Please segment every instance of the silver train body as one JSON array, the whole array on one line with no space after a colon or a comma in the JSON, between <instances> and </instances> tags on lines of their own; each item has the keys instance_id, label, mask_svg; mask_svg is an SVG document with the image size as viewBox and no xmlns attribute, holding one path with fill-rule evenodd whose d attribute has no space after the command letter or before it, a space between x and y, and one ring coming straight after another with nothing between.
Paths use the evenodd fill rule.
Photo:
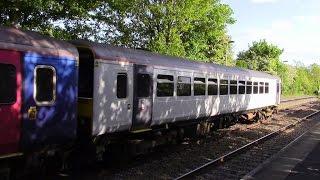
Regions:
<instances>
[{"instance_id":1,"label":"silver train body","mask_svg":"<svg viewBox=\"0 0 320 180\"><path fill-rule=\"evenodd\" d=\"M111 46L83 41L73 41L72 43L78 48L79 54L79 116L89 121L90 132L92 136L125 131L143 131L161 125L207 118L219 115L277 106L280 102L280 93L281 80L277 77L266 73L214 64L196 62L174 57L160 55L140 50L136 50Z\"/></svg>"}]
</instances>

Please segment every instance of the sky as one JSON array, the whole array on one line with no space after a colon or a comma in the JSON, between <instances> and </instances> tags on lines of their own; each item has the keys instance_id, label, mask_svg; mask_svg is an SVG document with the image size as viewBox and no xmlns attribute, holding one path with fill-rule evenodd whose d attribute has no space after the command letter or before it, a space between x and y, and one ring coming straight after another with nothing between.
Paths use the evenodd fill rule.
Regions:
<instances>
[{"instance_id":1,"label":"sky","mask_svg":"<svg viewBox=\"0 0 320 180\"><path fill-rule=\"evenodd\" d=\"M236 55L240 51L247 50L249 45L254 41L265 39L285 50L280 60L293 65L295 65L298 60L307 66L313 63L320 64L320 0L222 0L223 3L230 5L234 12L233 16L236 20L236 23L228 26L229 34L234 42L233 49Z\"/></svg>"}]
</instances>

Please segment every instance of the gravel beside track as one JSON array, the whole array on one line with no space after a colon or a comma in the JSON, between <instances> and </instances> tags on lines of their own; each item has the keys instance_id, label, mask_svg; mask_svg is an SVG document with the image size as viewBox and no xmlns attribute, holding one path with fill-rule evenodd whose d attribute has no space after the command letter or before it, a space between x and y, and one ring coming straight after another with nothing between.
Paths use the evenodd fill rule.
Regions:
<instances>
[{"instance_id":1,"label":"gravel beside track","mask_svg":"<svg viewBox=\"0 0 320 180\"><path fill-rule=\"evenodd\" d=\"M295 122L306 115L310 114L316 110L320 110L320 106L319 101L314 101L295 108L282 110L270 119L257 123L248 125L244 124L237 124L229 128L216 131L204 138L187 139L181 144L157 148L154 152L131 159L124 165L117 167L110 168L100 167L92 171L81 174L81 179L173 179L191 170L240 147L263 136ZM269 143L277 142L277 146L271 144L266 146L276 148L270 148L264 155L260 149L265 147L256 146L256 151L249 152L237 160L237 158L228 162L215 171L214 176L207 174L202 176L198 176L199 179L209 178L226 179L238 179L253 169L263 161L278 151L289 142L293 138L304 132L313 126L316 121L305 121L278 137ZM245 163L250 161L250 165Z\"/></svg>"},{"instance_id":2,"label":"gravel beside track","mask_svg":"<svg viewBox=\"0 0 320 180\"><path fill-rule=\"evenodd\" d=\"M282 132L276 136L254 146L250 148L243 153L238 154L230 160L225 162L220 166L215 166L204 168L190 176L193 179L240 179L248 173L254 169L262 163L277 153L291 142L304 133L309 131L313 127L320 122L319 120L320 116L319 114L317 114L304 122L286 130Z\"/></svg>"}]
</instances>

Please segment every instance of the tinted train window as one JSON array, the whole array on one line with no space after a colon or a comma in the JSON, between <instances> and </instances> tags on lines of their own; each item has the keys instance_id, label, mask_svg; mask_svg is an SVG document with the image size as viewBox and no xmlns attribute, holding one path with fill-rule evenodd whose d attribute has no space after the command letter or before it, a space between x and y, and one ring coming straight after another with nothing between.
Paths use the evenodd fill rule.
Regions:
<instances>
[{"instance_id":1,"label":"tinted train window","mask_svg":"<svg viewBox=\"0 0 320 180\"><path fill-rule=\"evenodd\" d=\"M36 88L35 89L35 99L37 103L37 104L48 105L54 103L55 99L56 85L56 75L54 67L50 66L40 66L42 65L35 67L36 72L35 83Z\"/></svg>"},{"instance_id":2,"label":"tinted train window","mask_svg":"<svg viewBox=\"0 0 320 180\"><path fill-rule=\"evenodd\" d=\"M246 94L252 94L252 82L251 81L247 81L246 92Z\"/></svg>"},{"instance_id":3,"label":"tinted train window","mask_svg":"<svg viewBox=\"0 0 320 180\"><path fill-rule=\"evenodd\" d=\"M260 82L259 85L259 94L263 94L264 92L264 82Z\"/></svg>"},{"instance_id":4,"label":"tinted train window","mask_svg":"<svg viewBox=\"0 0 320 180\"><path fill-rule=\"evenodd\" d=\"M245 88L245 81L239 81L239 94L245 94L246 93Z\"/></svg>"},{"instance_id":5,"label":"tinted train window","mask_svg":"<svg viewBox=\"0 0 320 180\"><path fill-rule=\"evenodd\" d=\"M218 93L218 83L217 79L210 79L209 77L208 82L208 95L217 95Z\"/></svg>"},{"instance_id":6,"label":"tinted train window","mask_svg":"<svg viewBox=\"0 0 320 180\"><path fill-rule=\"evenodd\" d=\"M228 93L228 80L220 80L220 95L227 95Z\"/></svg>"},{"instance_id":7,"label":"tinted train window","mask_svg":"<svg viewBox=\"0 0 320 180\"><path fill-rule=\"evenodd\" d=\"M127 74L125 73L118 73L117 78L117 98L126 98L127 96Z\"/></svg>"},{"instance_id":8,"label":"tinted train window","mask_svg":"<svg viewBox=\"0 0 320 180\"><path fill-rule=\"evenodd\" d=\"M10 104L15 103L16 99L16 88L17 90L16 83L16 70L15 66L8 64L0 64L0 104Z\"/></svg>"},{"instance_id":9,"label":"tinted train window","mask_svg":"<svg viewBox=\"0 0 320 180\"><path fill-rule=\"evenodd\" d=\"M269 93L269 83L266 82L265 85L265 93Z\"/></svg>"},{"instance_id":10,"label":"tinted train window","mask_svg":"<svg viewBox=\"0 0 320 180\"><path fill-rule=\"evenodd\" d=\"M178 78L177 91L177 95L180 96L190 96L191 94L191 78L189 77L179 76Z\"/></svg>"},{"instance_id":11,"label":"tinted train window","mask_svg":"<svg viewBox=\"0 0 320 180\"><path fill-rule=\"evenodd\" d=\"M253 91L254 94L258 94L258 89L259 91L258 86L258 82L254 82Z\"/></svg>"},{"instance_id":12,"label":"tinted train window","mask_svg":"<svg viewBox=\"0 0 320 180\"><path fill-rule=\"evenodd\" d=\"M230 94L237 94L237 81L235 80L230 80Z\"/></svg>"},{"instance_id":13,"label":"tinted train window","mask_svg":"<svg viewBox=\"0 0 320 180\"><path fill-rule=\"evenodd\" d=\"M199 78L195 77L194 80L194 95L196 96L205 95L206 89L206 87L205 78Z\"/></svg>"},{"instance_id":14,"label":"tinted train window","mask_svg":"<svg viewBox=\"0 0 320 180\"><path fill-rule=\"evenodd\" d=\"M174 90L174 80L173 76L169 75L158 75L157 78L157 95L158 97L162 97L173 96Z\"/></svg>"},{"instance_id":15,"label":"tinted train window","mask_svg":"<svg viewBox=\"0 0 320 180\"><path fill-rule=\"evenodd\" d=\"M94 56L91 50L83 48L78 48L79 56L79 65L78 92L78 96L80 97L89 98L93 98L94 70Z\"/></svg>"},{"instance_id":16,"label":"tinted train window","mask_svg":"<svg viewBox=\"0 0 320 180\"><path fill-rule=\"evenodd\" d=\"M149 97L151 96L150 91L151 93L151 85L152 87L151 79L149 74L140 74L140 72L137 76L137 85L138 97Z\"/></svg>"},{"instance_id":17,"label":"tinted train window","mask_svg":"<svg viewBox=\"0 0 320 180\"><path fill-rule=\"evenodd\" d=\"M247 81L246 90L246 94L252 94L252 82L251 81Z\"/></svg>"},{"instance_id":18,"label":"tinted train window","mask_svg":"<svg viewBox=\"0 0 320 180\"><path fill-rule=\"evenodd\" d=\"M280 83L277 83L277 92L279 95L280 89Z\"/></svg>"}]
</instances>

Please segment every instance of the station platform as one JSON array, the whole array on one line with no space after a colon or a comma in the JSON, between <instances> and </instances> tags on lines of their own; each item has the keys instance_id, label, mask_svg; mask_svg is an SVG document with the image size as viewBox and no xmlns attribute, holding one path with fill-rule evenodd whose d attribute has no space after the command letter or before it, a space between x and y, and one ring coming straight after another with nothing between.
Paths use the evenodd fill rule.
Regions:
<instances>
[{"instance_id":1,"label":"station platform","mask_svg":"<svg viewBox=\"0 0 320 180\"><path fill-rule=\"evenodd\" d=\"M246 176L243 178L246 179L281 180L306 180L315 179L320 180L320 123L318 123L312 130L306 133L301 136L295 141L291 143L285 148L268 161L258 167Z\"/></svg>"}]
</instances>

